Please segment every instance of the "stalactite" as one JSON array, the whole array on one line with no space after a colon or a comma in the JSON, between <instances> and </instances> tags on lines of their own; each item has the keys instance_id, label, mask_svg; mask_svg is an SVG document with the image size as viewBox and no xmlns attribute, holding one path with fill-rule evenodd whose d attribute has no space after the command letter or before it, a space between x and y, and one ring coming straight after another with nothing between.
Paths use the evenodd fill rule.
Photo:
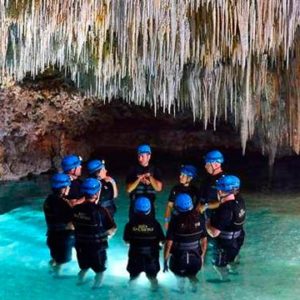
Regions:
<instances>
[{"instance_id":1,"label":"stalactite","mask_svg":"<svg viewBox=\"0 0 300 300\"><path fill-rule=\"evenodd\" d=\"M227 120L232 116L234 124L240 129L242 146L245 151L247 140L252 137L256 129L256 120L261 119L262 124L266 119L260 113L265 105L265 101L274 101L267 98L265 91L268 85L266 78L275 65L278 71L278 76L283 76L292 82L299 78L299 74L289 73L295 60L299 63L299 51L295 45L296 33L300 25L300 0L281 1L277 0L153 0L146 1L136 0L33 0L0 0L0 87L6 87L12 80L21 81L28 73L34 77L49 67L56 67L64 71L87 95L95 96L104 101L117 97L141 105L150 105L156 113L161 107L165 112L173 113L177 110L192 109L194 120L202 120L205 128L210 124L216 129L219 118ZM288 143L298 154L300 147L300 117L291 110L293 105L299 109L299 85L294 84L295 91L286 93L286 110L281 109L281 113L288 115ZM270 128L262 126L263 130L261 134L268 136ZM280 138L275 134L278 143Z\"/></svg>"}]
</instances>

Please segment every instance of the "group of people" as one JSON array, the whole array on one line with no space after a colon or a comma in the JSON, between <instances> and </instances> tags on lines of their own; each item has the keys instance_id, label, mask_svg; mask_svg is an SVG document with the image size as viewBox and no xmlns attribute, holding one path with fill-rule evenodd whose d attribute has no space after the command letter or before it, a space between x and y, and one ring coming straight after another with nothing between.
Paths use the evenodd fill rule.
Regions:
<instances>
[{"instance_id":1,"label":"group of people","mask_svg":"<svg viewBox=\"0 0 300 300\"><path fill-rule=\"evenodd\" d=\"M159 250L164 246L164 254L163 272L172 271L178 279L178 286L180 291L184 290L185 277L189 279L193 290L197 289L197 274L203 265L209 238L214 244L213 265L221 281L227 281L234 270L239 251L244 241L245 204L239 193L240 181L238 177L225 174L222 169L224 158L220 151L214 150L207 153L204 158L207 176L200 187L193 183L198 171L194 165L183 165L180 170L179 183L172 188L167 202L164 221L166 234L156 218L155 209L155 195L163 189L162 176L160 170L150 162L152 151L148 144L142 144L137 147L137 164L131 168L126 178L126 189L130 198L128 222L125 226L123 238L129 245L127 269L132 283L144 271L154 290L158 287L157 275L160 270ZM119 194L116 183L107 173L104 160L92 160L87 163L88 178L81 180L81 158L76 155L67 155L61 162L63 173L57 173L51 179L52 194L48 196L44 203L44 210L47 226L47 243L51 254L50 266L55 275L59 275L62 264L71 260L71 250L75 247L80 271L78 275L78 284L83 284L89 267L95 272L94 289L102 286L103 274L106 268L108 237L113 235L117 228L114 218L116 210L115 200Z\"/></svg>"}]
</instances>

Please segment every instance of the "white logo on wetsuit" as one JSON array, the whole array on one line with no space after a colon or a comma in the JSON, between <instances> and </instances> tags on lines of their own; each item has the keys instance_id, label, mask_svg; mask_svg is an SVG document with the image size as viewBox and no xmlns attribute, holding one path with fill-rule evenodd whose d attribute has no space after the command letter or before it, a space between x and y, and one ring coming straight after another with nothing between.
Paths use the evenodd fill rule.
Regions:
<instances>
[{"instance_id":1,"label":"white logo on wetsuit","mask_svg":"<svg viewBox=\"0 0 300 300\"><path fill-rule=\"evenodd\" d=\"M245 210L243 209L241 209L239 213L239 216L240 218L244 216L245 214Z\"/></svg>"}]
</instances>

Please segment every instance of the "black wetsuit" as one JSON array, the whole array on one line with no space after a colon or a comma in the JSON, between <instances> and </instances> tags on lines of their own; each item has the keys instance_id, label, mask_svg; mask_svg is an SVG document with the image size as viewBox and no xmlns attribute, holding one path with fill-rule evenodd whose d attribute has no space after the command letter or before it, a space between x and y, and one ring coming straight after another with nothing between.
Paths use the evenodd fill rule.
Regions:
<instances>
[{"instance_id":1,"label":"black wetsuit","mask_svg":"<svg viewBox=\"0 0 300 300\"><path fill-rule=\"evenodd\" d=\"M105 265L106 261L106 250L108 246L106 231L116 227L116 226L108 211L96 204L88 201L85 201L84 203L77 205L73 208L73 221L75 228L75 246L77 253L78 262L80 269L85 269L92 268L97 273L102 272L106 269Z\"/></svg>"},{"instance_id":2,"label":"black wetsuit","mask_svg":"<svg viewBox=\"0 0 300 300\"><path fill-rule=\"evenodd\" d=\"M82 183L82 180L78 178L77 179L71 180L71 184L69 193L67 197L67 199L71 200L74 199L79 199L84 196L83 195L80 191L80 187Z\"/></svg>"},{"instance_id":3,"label":"black wetsuit","mask_svg":"<svg viewBox=\"0 0 300 300\"><path fill-rule=\"evenodd\" d=\"M137 197L142 196L148 197L151 203L151 215L152 213L155 217L155 209L154 204L156 196L156 192L152 186L151 184L147 185L140 182L136 188L136 189L131 192L129 196L130 197L130 201L129 218L133 217L134 211L134 202ZM162 181L161 174L160 170L154 166L150 165L146 167L144 167L140 165L137 165L130 169L130 170L126 178L126 184L132 183L132 182L136 181L138 175L141 175L146 173L150 173L156 180L161 181Z\"/></svg>"},{"instance_id":4,"label":"black wetsuit","mask_svg":"<svg viewBox=\"0 0 300 300\"><path fill-rule=\"evenodd\" d=\"M215 228L221 231L220 235L215 238L216 242L216 251L214 259L214 265L221 267L226 266L228 263L233 262L239 251L242 245L244 240L244 236L243 225L245 221L246 214L245 209L245 205L243 199L239 196L236 200L232 200L221 204L215 211L211 218L211 225Z\"/></svg>"},{"instance_id":5,"label":"black wetsuit","mask_svg":"<svg viewBox=\"0 0 300 300\"><path fill-rule=\"evenodd\" d=\"M225 174L222 172L215 175L213 175L206 173L206 174L202 183L201 182L200 191L200 199L202 204L213 202L218 200L217 193L217 191L214 186L216 185L216 180L217 180ZM205 217L209 219L214 212L214 210L208 209L205 212Z\"/></svg>"},{"instance_id":6,"label":"black wetsuit","mask_svg":"<svg viewBox=\"0 0 300 300\"><path fill-rule=\"evenodd\" d=\"M217 200L217 191L214 187L216 184L216 180L217 180L225 174L222 172L215 175L213 175L206 173L206 174L203 181L200 186L200 196L203 202L206 203L208 203Z\"/></svg>"},{"instance_id":7,"label":"black wetsuit","mask_svg":"<svg viewBox=\"0 0 300 300\"><path fill-rule=\"evenodd\" d=\"M47 244L50 250L50 256L54 259L56 263L60 264L65 263L71 260L72 256L72 248L74 245L74 230L69 230L69 224L72 220L72 209L66 200L55 194L50 194L47 198L44 203L43 208L47 225Z\"/></svg>"},{"instance_id":8,"label":"black wetsuit","mask_svg":"<svg viewBox=\"0 0 300 300\"><path fill-rule=\"evenodd\" d=\"M237 242L240 248L243 246L245 237L245 232L243 227L242 225L241 232L240 236L237 238ZM243 197L239 194L235 196L237 203L238 201L239 206L243 208L245 211L245 203Z\"/></svg>"},{"instance_id":9,"label":"black wetsuit","mask_svg":"<svg viewBox=\"0 0 300 300\"><path fill-rule=\"evenodd\" d=\"M113 218L116 211L116 206L114 200L114 193L113 186L111 182L108 182L103 179L99 181L101 181L102 188L101 186L100 200L99 204L103 207L104 207L108 210Z\"/></svg>"},{"instance_id":10,"label":"black wetsuit","mask_svg":"<svg viewBox=\"0 0 300 300\"><path fill-rule=\"evenodd\" d=\"M161 226L157 221L152 215L134 214L130 221L126 224L123 237L124 241L130 244L129 252L128 254L129 258L127 268L131 278L137 277L140 273L144 271L149 278L155 278L160 269L159 258L159 242L164 241L165 238Z\"/></svg>"},{"instance_id":11,"label":"black wetsuit","mask_svg":"<svg viewBox=\"0 0 300 300\"><path fill-rule=\"evenodd\" d=\"M181 184L176 184L171 190L169 195L168 202L174 203L177 195L181 193L185 193L189 195L192 199L194 207L196 207L199 202L199 191L194 185L190 184L189 186L185 186Z\"/></svg>"},{"instance_id":12,"label":"black wetsuit","mask_svg":"<svg viewBox=\"0 0 300 300\"><path fill-rule=\"evenodd\" d=\"M202 264L201 253L202 255L200 240L206 237L205 221L203 216L198 214L200 213L196 209L188 212L179 214L172 217L167 233L167 240L174 241L171 250L170 269L175 275L184 277L195 276L201 268Z\"/></svg>"}]
</instances>

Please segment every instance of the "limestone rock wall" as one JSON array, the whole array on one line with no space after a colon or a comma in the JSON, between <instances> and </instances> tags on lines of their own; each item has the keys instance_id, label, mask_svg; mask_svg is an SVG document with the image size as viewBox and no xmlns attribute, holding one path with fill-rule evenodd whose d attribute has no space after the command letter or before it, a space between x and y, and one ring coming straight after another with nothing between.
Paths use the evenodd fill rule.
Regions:
<instances>
[{"instance_id":1,"label":"limestone rock wall","mask_svg":"<svg viewBox=\"0 0 300 300\"><path fill-rule=\"evenodd\" d=\"M41 80L27 81L20 85L14 85L0 91L0 164L2 179L16 179L29 174L38 174L58 167L62 156L69 153L77 153L85 159L105 148L118 152L134 150L138 143L149 142L157 151L181 155L189 148L208 149L216 147L240 149L240 137L230 124L224 124L218 127L217 133L213 129L203 130L203 125L192 121L192 115L189 111L178 113L176 117L160 112L155 117L152 109L134 105L130 105L118 100L106 104L101 100L91 98L87 99L61 78L55 77L45 77Z\"/></svg>"}]
</instances>

